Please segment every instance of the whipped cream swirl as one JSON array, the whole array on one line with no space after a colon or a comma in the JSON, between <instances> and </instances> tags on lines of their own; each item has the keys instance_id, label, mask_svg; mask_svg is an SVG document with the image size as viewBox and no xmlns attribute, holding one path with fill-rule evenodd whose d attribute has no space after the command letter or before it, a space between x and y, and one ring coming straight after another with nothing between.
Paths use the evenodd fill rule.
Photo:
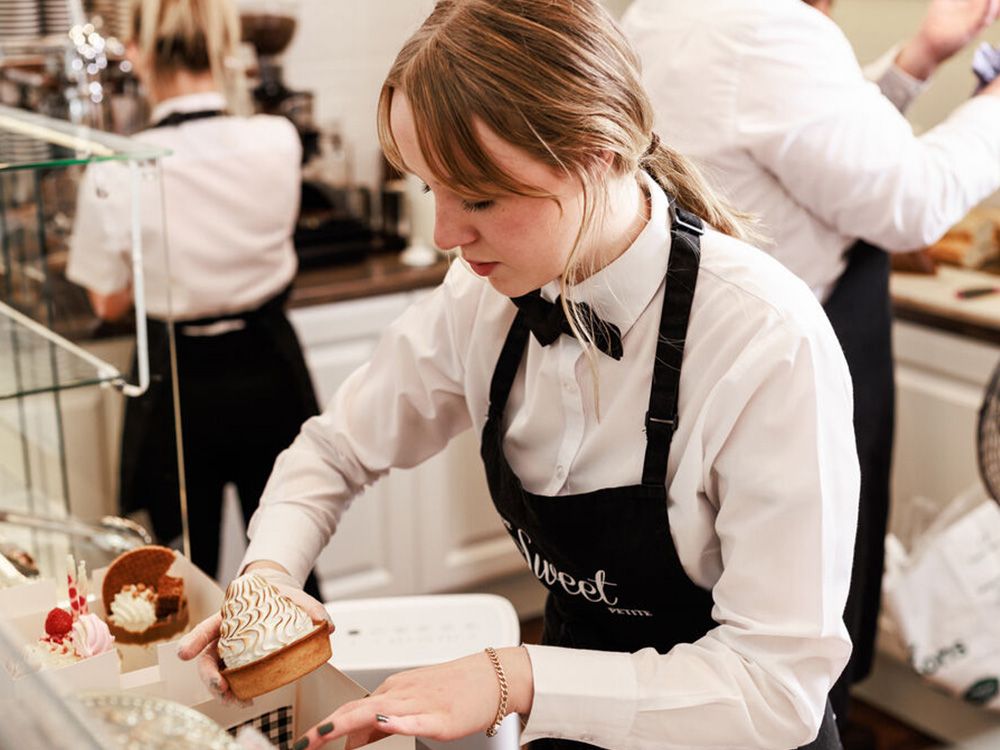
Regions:
<instances>
[{"instance_id":1,"label":"whipped cream swirl","mask_svg":"<svg viewBox=\"0 0 1000 750\"><path fill-rule=\"evenodd\" d=\"M316 627L306 612L282 594L264 578L253 572L233 580L227 588L225 601L221 610L222 616L218 651L227 668L235 668L258 660L306 636Z\"/></svg>"},{"instance_id":2,"label":"whipped cream swirl","mask_svg":"<svg viewBox=\"0 0 1000 750\"><path fill-rule=\"evenodd\" d=\"M131 633L142 633L149 629L156 621L155 596L150 589L139 590L135 585L127 585L115 596L110 608L111 612L109 619L117 626Z\"/></svg>"}]
</instances>

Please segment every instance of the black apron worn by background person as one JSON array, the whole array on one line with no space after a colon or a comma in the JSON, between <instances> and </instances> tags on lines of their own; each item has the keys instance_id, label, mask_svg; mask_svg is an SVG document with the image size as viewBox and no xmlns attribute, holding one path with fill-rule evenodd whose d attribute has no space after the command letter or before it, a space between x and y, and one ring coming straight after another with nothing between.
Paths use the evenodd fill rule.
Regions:
<instances>
[{"instance_id":1,"label":"black apron worn by background person","mask_svg":"<svg viewBox=\"0 0 1000 750\"><path fill-rule=\"evenodd\" d=\"M545 645L624 652L653 647L663 655L678 644L695 642L718 624L712 618L712 594L691 581L682 566L671 536L667 506L666 475L670 445L676 422L681 361L700 260L701 221L679 209L671 227L671 245L649 405L645 423L647 443L641 484L597 490L583 494L548 497L527 492L509 464L503 451L503 421L510 390L528 343L529 331L521 310L515 318L501 352L491 382L489 414L483 431L481 451L492 499L514 541L534 573L548 589L543 638ZM842 747L829 704L817 739L807 747L811 750L838 750ZM535 750L571 750L594 747L576 740L546 739L531 743Z\"/></svg>"},{"instance_id":2,"label":"black apron worn by background person","mask_svg":"<svg viewBox=\"0 0 1000 750\"><path fill-rule=\"evenodd\" d=\"M175 335L192 561L211 576L217 574L223 486L230 481L236 485L246 523L255 510L277 455L293 441L304 421L318 413L318 404L298 340L284 312L288 288L255 309L229 315L175 322ZM120 505L123 513L147 510L157 539L167 544L181 533L178 477L167 323L149 319L150 387L142 397L126 400L120 468ZM154 128L223 115L218 110L174 114L155 124ZM239 328L216 335L189 335L225 321ZM311 575L305 590L318 598L318 585Z\"/></svg>"},{"instance_id":3,"label":"black apron worn by background person","mask_svg":"<svg viewBox=\"0 0 1000 750\"><path fill-rule=\"evenodd\" d=\"M888 520L895 393L891 339L892 316L889 289L890 258L885 251L863 242L857 242L848 252L848 264L824 307L843 349L852 377L854 396L854 424L860 465L861 485L859 512L852 580L845 615L845 621L853 642L853 652L847 667L830 695L837 716L847 718L848 686L865 678L872 666L883 575L884 543Z\"/></svg>"}]
</instances>

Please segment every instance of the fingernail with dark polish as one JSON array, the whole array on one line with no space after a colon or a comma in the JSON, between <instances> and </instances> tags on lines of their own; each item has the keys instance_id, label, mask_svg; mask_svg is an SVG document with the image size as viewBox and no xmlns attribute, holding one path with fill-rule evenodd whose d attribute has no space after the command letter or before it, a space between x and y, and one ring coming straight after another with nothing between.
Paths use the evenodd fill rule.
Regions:
<instances>
[{"instance_id":1,"label":"fingernail with dark polish","mask_svg":"<svg viewBox=\"0 0 1000 750\"><path fill-rule=\"evenodd\" d=\"M293 746L292 750L305 750L309 745L310 741L306 736L297 740Z\"/></svg>"},{"instance_id":2,"label":"fingernail with dark polish","mask_svg":"<svg viewBox=\"0 0 1000 750\"><path fill-rule=\"evenodd\" d=\"M319 736L324 736L331 733L334 729L333 723L329 722L320 725L317 729Z\"/></svg>"},{"instance_id":3,"label":"fingernail with dark polish","mask_svg":"<svg viewBox=\"0 0 1000 750\"><path fill-rule=\"evenodd\" d=\"M378 713L380 714L376 714L376 721L380 723L385 723L389 722L389 718L385 715Z\"/></svg>"}]
</instances>

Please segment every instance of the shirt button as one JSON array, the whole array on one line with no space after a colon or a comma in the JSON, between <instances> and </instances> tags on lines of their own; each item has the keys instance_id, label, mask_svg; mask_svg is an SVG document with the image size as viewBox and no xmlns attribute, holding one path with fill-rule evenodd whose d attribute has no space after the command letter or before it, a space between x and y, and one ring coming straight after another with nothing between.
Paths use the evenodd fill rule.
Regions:
<instances>
[{"instance_id":1,"label":"shirt button","mask_svg":"<svg viewBox=\"0 0 1000 750\"><path fill-rule=\"evenodd\" d=\"M565 478L565 471L564 467L560 465L556 467L556 473L555 471L556 478L561 480Z\"/></svg>"}]
</instances>

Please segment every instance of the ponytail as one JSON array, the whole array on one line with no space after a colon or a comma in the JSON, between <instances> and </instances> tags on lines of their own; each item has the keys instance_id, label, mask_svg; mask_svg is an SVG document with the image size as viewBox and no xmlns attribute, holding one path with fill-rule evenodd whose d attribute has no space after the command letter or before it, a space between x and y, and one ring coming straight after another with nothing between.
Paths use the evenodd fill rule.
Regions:
<instances>
[{"instance_id":1,"label":"ponytail","mask_svg":"<svg viewBox=\"0 0 1000 750\"><path fill-rule=\"evenodd\" d=\"M753 215L734 210L724 201L717 197L700 171L691 161L672 149L662 144L657 135L653 134L650 148L640 159L640 165L680 207L700 217L718 231L745 241L757 241L761 239L754 226L755 222Z\"/></svg>"},{"instance_id":2,"label":"ponytail","mask_svg":"<svg viewBox=\"0 0 1000 750\"><path fill-rule=\"evenodd\" d=\"M227 91L230 87L226 61L233 54L240 39L240 26L236 10L231 0L131 0L131 39L147 58L152 76L158 79L169 78L182 71L195 72L211 72L220 91Z\"/></svg>"}]
</instances>

